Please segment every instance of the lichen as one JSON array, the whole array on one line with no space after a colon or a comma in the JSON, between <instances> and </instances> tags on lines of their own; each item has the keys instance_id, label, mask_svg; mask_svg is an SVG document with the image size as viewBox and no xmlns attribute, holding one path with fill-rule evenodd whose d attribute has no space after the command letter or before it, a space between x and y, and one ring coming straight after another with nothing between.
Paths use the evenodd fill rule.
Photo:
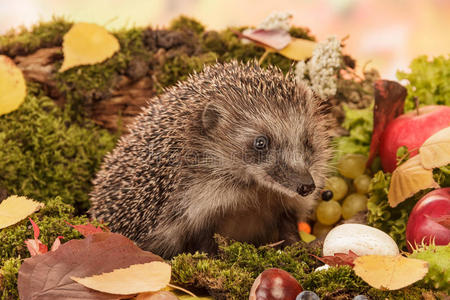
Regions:
<instances>
[{"instance_id":1,"label":"lichen","mask_svg":"<svg viewBox=\"0 0 450 300\"><path fill-rule=\"evenodd\" d=\"M0 264L0 300L8 300L19 299L19 297L17 289L17 285L18 273L22 260L19 258L11 258Z\"/></svg>"},{"instance_id":2,"label":"lichen","mask_svg":"<svg viewBox=\"0 0 450 300\"><path fill-rule=\"evenodd\" d=\"M0 166L0 185L11 194L27 196L42 202L60 195L64 202L74 205L78 211L84 211L89 207L88 200L88 193L91 187L91 180L98 169L105 153L113 148L116 137L105 130L99 128L90 121L85 119L83 123L73 123L60 108L56 106L53 100L44 95L42 90L34 85L28 85L28 94L24 103L19 109L9 114L0 116Z\"/></svg>"}]
</instances>

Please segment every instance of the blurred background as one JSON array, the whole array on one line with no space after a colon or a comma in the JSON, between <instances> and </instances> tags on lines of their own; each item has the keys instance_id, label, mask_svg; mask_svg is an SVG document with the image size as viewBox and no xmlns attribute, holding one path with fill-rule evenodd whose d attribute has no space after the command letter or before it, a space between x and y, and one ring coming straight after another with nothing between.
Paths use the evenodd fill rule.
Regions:
<instances>
[{"instance_id":1,"label":"blurred background","mask_svg":"<svg viewBox=\"0 0 450 300\"><path fill-rule=\"evenodd\" d=\"M73 21L93 22L111 29L126 27L151 25L155 27L162 27L175 17L181 14L194 17L211 29L220 29L228 26L257 25L273 11L290 12L294 15L293 24L308 27L319 41L333 34L341 38L348 36L345 51L357 59L359 67L367 64L378 69L383 77L394 80L396 69L407 70L409 63L414 57L424 54L433 56L450 54L450 0L275 0L244 1L240 0L0 0L0 34L23 25L28 27L41 20L49 20L53 16L63 16Z\"/></svg>"}]
</instances>

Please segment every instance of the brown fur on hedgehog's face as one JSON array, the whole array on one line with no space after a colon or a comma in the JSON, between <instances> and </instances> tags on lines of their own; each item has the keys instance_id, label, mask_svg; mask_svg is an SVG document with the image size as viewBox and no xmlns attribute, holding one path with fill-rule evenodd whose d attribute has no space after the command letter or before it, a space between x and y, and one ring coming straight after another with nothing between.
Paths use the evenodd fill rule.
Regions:
<instances>
[{"instance_id":1,"label":"brown fur on hedgehog's face","mask_svg":"<svg viewBox=\"0 0 450 300\"><path fill-rule=\"evenodd\" d=\"M227 175L246 185L255 184L278 192L292 198L305 197L323 185L323 178L328 157L327 136L317 101L309 90L301 85L293 88L286 97L275 97L268 99L272 95L257 94L253 95L246 95L246 101L234 101L231 106L229 101L221 101L211 102L205 109L202 116L203 127L210 142L205 151L212 157L220 157L221 161L214 162L221 164L221 170ZM259 101L259 97L266 97L266 101Z\"/></svg>"}]
</instances>

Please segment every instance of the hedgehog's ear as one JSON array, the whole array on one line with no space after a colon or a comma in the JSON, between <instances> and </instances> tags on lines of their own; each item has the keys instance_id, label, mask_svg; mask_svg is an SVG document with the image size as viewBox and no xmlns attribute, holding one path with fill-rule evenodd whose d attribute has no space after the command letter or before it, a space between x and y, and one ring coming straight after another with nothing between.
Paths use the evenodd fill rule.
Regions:
<instances>
[{"instance_id":1,"label":"hedgehog's ear","mask_svg":"<svg viewBox=\"0 0 450 300\"><path fill-rule=\"evenodd\" d=\"M211 102L209 103L208 103L204 110L202 114L202 126L206 133L210 133L217 125L219 121L220 117L220 113L217 106Z\"/></svg>"}]
</instances>

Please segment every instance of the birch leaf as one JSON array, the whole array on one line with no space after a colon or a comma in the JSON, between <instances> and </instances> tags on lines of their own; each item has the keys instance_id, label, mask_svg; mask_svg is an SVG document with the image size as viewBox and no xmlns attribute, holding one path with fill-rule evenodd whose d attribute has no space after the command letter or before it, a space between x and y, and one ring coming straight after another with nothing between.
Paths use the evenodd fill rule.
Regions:
<instances>
[{"instance_id":1,"label":"birch leaf","mask_svg":"<svg viewBox=\"0 0 450 300\"><path fill-rule=\"evenodd\" d=\"M157 291L165 287L169 284L171 275L171 266L165 262L154 261L149 263L132 265L127 268L114 270L111 272L84 278L75 277L71 277L71 279L89 288L106 293L127 295L146 292Z\"/></svg>"},{"instance_id":2,"label":"birch leaf","mask_svg":"<svg viewBox=\"0 0 450 300\"><path fill-rule=\"evenodd\" d=\"M6 114L18 109L25 99L26 93L26 86L24 77L21 71L9 57L0 54L0 115Z\"/></svg>"},{"instance_id":3,"label":"birch leaf","mask_svg":"<svg viewBox=\"0 0 450 300\"><path fill-rule=\"evenodd\" d=\"M118 40L104 28L96 24L84 23L78 23L73 25L71 29L64 35L63 42L63 46L64 60L59 72L65 71L73 67L83 65L90 65L100 63L113 56L120 48Z\"/></svg>"},{"instance_id":4,"label":"birch leaf","mask_svg":"<svg viewBox=\"0 0 450 300\"><path fill-rule=\"evenodd\" d=\"M353 271L372 287L383 290L396 290L407 286L423 278L428 273L428 263L422 260L403 257L402 255L392 256L369 255L355 258Z\"/></svg>"},{"instance_id":5,"label":"birch leaf","mask_svg":"<svg viewBox=\"0 0 450 300\"><path fill-rule=\"evenodd\" d=\"M395 169L392 175L391 183L389 188L388 197L389 203L391 207L395 207L402 202L421 190L429 188L436 188L440 186L434 181L432 171L424 168L421 163L421 154L419 154L410 159Z\"/></svg>"},{"instance_id":6,"label":"birch leaf","mask_svg":"<svg viewBox=\"0 0 450 300\"><path fill-rule=\"evenodd\" d=\"M13 195L4 200L0 204L0 229L10 226L17 223L41 208L45 205L22 196Z\"/></svg>"},{"instance_id":7,"label":"birch leaf","mask_svg":"<svg viewBox=\"0 0 450 300\"><path fill-rule=\"evenodd\" d=\"M434 134L425 141L419 150L422 165L427 169L437 168L445 165L450 164L450 126L441 130Z\"/></svg>"}]
</instances>

